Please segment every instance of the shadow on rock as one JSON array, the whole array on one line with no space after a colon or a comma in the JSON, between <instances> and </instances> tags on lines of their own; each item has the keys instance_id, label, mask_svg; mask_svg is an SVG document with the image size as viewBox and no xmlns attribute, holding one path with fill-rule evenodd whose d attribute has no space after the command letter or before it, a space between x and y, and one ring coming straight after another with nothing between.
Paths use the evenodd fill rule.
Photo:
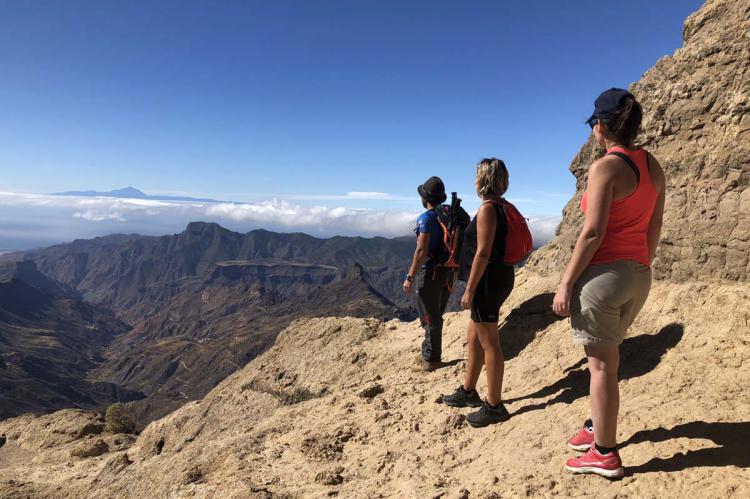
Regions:
<instances>
[{"instance_id":1,"label":"shadow on rock","mask_svg":"<svg viewBox=\"0 0 750 499\"><path fill-rule=\"evenodd\" d=\"M630 379L642 376L656 368L666 352L678 344L684 333L684 326L674 323L666 326L655 334L646 334L626 339L620 347L620 355L621 359L619 375L619 379ZM544 408L557 403L564 403L569 404L578 399L587 395L589 382L588 370L585 366L587 359L582 359L574 365L566 369L566 376L552 384L528 395L506 400L507 403L528 399L545 397L558 393L555 397L544 403L534 404L523 407L513 414L516 415Z\"/></svg>"},{"instance_id":2,"label":"shadow on rock","mask_svg":"<svg viewBox=\"0 0 750 499\"><path fill-rule=\"evenodd\" d=\"M712 467L735 466L742 468L750 468L750 453L747 448L750 443L750 422L720 422L708 423L701 420L675 426L670 429L661 428L639 431L629 438L621 447L648 441L653 442L662 442L678 438L702 439L714 441L715 447L691 450L686 453L678 453L669 458L653 458L642 465L626 468L626 474L631 475L652 472L671 472L698 467Z\"/></svg>"},{"instance_id":3,"label":"shadow on rock","mask_svg":"<svg viewBox=\"0 0 750 499\"><path fill-rule=\"evenodd\" d=\"M452 367L466 361L466 359L464 358L459 358L448 361L441 362L440 366L436 369L441 369L445 368Z\"/></svg>"},{"instance_id":4,"label":"shadow on rock","mask_svg":"<svg viewBox=\"0 0 750 499\"><path fill-rule=\"evenodd\" d=\"M532 297L510 312L505 321L499 329L501 347L506 360L514 358L528 345L535 339L537 334L553 323L564 318L558 316L551 311L554 293L544 293Z\"/></svg>"}]
</instances>

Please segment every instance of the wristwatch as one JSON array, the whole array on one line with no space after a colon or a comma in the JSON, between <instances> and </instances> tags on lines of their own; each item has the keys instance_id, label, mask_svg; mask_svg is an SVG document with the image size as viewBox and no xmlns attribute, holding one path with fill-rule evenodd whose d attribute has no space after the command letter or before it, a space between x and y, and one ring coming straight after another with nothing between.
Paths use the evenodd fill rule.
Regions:
<instances>
[{"instance_id":1,"label":"wristwatch","mask_svg":"<svg viewBox=\"0 0 750 499\"><path fill-rule=\"evenodd\" d=\"M412 282L414 278L412 275L407 274L406 276L406 280L409 282Z\"/></svg>"}]
</instances>

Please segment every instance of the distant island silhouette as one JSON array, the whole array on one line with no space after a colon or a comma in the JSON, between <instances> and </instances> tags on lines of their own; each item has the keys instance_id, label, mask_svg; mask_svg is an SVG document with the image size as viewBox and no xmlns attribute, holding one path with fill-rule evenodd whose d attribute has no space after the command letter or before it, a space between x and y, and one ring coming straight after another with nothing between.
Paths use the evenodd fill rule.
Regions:
<instances>
[{"instance_id":1,"label":"distant island silhouette","mask_svg":"<svg viewBox=\"0 0 750 499\"><path fill-rule=\"evenodd\" d=\"M80 191L69 191L53 193L50 195L59 196L96 197L155 200L164 201L183 201L206 202L217 203L228 202L209 198L199 198L184 196L149 195L138 189L130 186L124 188L107 191L96 191L92 190Z\"/></svg>"}]
</instances>

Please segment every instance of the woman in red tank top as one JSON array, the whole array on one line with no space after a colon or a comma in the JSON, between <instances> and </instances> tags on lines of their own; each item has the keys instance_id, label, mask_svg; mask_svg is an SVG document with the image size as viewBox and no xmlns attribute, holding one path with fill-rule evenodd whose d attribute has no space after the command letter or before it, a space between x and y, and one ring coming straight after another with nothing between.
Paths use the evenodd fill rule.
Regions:
<instances>
[{"instance_id":1,"label":"woman in red tank top","mask_svg":"<svg viewBox=\"0 0 750 499\"><path fill-rule=\"evenodd\" d=\"M651 283L651 264L659 240L663 216L665 179L661 166L648 152L633 145L641 124L642 110L632 94L622 89L609 89L596 99L594 113L588 121L599 145L606 149L607 154L592 164L588 171L587 187L581 203L585 216L585 223L554 299L553 309L558 315L570 317L574 343L583 345L587 357L590 374L591 417L568 443L574 450L587 451L583 456L567 460L566 470L578 473L594 473L609 477L621 477L624 472L616 446L617 417L619 410L619 389L618 385L619 347L627 330L646 301Z\"/></svg>"}]
</instances>

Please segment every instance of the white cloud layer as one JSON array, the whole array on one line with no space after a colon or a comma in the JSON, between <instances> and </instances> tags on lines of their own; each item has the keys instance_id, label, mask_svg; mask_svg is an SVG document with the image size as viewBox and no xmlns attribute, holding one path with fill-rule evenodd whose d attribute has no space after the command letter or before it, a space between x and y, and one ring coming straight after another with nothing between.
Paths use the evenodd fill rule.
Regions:
<instances>
[{"instance_id":1,"label":"white cloud layer","mask_svg":"<svg viewBox=\"0 0 750 499\"><path fill-rule=\"evenodd\" d=\"M127 221L120 212L104 212L91 210L87 210L83 212L75 212L73 215L74 218L81 218L85 220L100 222L100 221L113 220L123 222Z\"/></svg>"},{"instance_id":2,"label":"white cloud layer","mask_svg":"<svg viewBox=\"0 0 750 499\"><path fill-rule=\"evenodd\" d=\"M21 249L48 245L80 238L87 238L116 233L137 233L153 235L181 232L189 221L213 221L242 232L258 228L280 231L302 231L321 237L337 235L354 235L394 237L411 234L419 211L356 208L339 206L306 205L287 200L272 199L253 203L213 203L91 197L57 196L0 192L0 249ZM552 238L560 217L531 217L530 224L536 248ZM346 199L387 200L388 194L375 192L351 192L346 194Z\"/></svg>"},{"instance_id":3,"label":"white cloud layer","mask_svg":"<svg viewBox=\"0 0 750 499\"><path fill-rule=\"evenodd\" d=\"M381 211L341 207L305 206L277 199L262 202L238 204L222 203L207 206L206 215L210 218L222 218L240 222L249 222L260 225L280 226L298 229L311 228L328 234L351 234L380 235L392 237L408 234L414 225L419 212L399 211Z\"/></svg>"},{"instance_id":4,"label":"white cloud layer","mask_svg":"<svg viewBox=\"0 0 750 499\"><path fill-rule=\"evenodd\" d=\"M561 221L561 216L548 217L530 216L528 224L532 235L534 248L541 247L555 237L556 230Z\"/></svg>"},{"instance_id":5,"label":"white cloud layer","mask_svg":"<svg viewBox=\"0 0 750 499\"><path fill-rule=\"evenodd\" d=\"M419 197L416 193L414 196L401 196L383 192L359 191L351 191L344 194L302 194L274 195L274 198L295 201L355 201L359 200L376 201L402 201L419 203Z\"/></svg>"}]
</instances>

